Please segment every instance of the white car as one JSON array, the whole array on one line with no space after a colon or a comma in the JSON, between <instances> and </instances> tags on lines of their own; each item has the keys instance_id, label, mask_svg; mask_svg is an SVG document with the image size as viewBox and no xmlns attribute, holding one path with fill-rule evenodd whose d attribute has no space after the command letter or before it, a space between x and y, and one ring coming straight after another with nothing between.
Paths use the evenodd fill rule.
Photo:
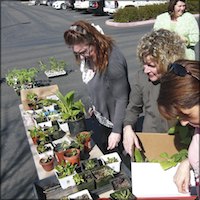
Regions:
<instances>
[{"instance_id":1,"label":"white car","mask_svg":"<svg viewBox=\"0 0 200 200\"><path fill-rule=\"evenodd\" d=\"M88 9L89 5L89 0L76 0L74 4L74 8L77 9Z\"/></svg>"},{"instance_id":2,"label":"white car","mask_svg":"<svg viewBox=\"0 0 200 200\"><path fill-rule=\"evenodd\" d=\"M57 0L59 1L55 1L52 5L53 8L58 9L67 9L67 2L64 0Z\"/></svg>"},{"instance_id":3,"label":"white car","mask_svg":"<svg viewBox=\"0 0 200 200\"><path fill-rule=\"evenodd\" d=\"M105 5L103 9L105 13L113 14L114 13L119 9L123 9L124 7L133 6L137 7L140 6L150 5L155 4L166 3L167 1L168 0L162 1L158 1L160 0L154 1L148 1L150 0L143 1L145 0L141 1L130 1L118 0L112 1L114 0L105 0Z\"/></svg>"}]
</instances>

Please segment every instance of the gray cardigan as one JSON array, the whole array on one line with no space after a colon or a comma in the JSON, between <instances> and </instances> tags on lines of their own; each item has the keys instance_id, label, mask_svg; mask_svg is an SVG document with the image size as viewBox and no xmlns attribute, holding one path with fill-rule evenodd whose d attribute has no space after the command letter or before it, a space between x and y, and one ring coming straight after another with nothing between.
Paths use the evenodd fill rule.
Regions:
<instances>
[{"instance_id":1,"label":"gray cardigan","mask_svg":"<svg viewBox=\"0 0 200 200\"><path fill-rule=\"evenodd\" d=\"M93 104L98 112L100 112L103 117L105 117L113 123L113 128L111 132L122 133L124 116L125 116L125 110L128 103L129 94L130 90L130 86L128 80L128 73L127 64L125 59L123 55L117 47L113 45L113 48L109 58L109 63L106 71L101 74L97 72L93 78L87 85L90 96Z\"/></svg>"},{"instance_id":2,"label":"gray cardigan","mask_svg":"<svg viewBox=\"0 0 200 200\"><path fill-rule=\"evenodd\" d=\"M157 99L159 94L160 84L159 82L155 83L152 82L148 80L148 76L143 72L143 69L140 69L135 73L133 78L134 82L131 88L130 98L129 99L129 103L126 110L126 113L124 121L124 126L129 125L130 125L134 126L140 114L144 111L144 116L143 129L142 131L144 132L163 133L168 131L170 125L167 120L163 119L158 110L157 103Z\"/></svg>"}]
</instances>

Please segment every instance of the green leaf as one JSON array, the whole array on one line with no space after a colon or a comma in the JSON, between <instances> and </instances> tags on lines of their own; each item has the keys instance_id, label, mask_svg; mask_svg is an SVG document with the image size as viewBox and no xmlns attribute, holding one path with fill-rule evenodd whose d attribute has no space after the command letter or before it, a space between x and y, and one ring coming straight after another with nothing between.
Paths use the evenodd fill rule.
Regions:
<instances>
[{"instance_id":1,"label":"green leaf","mask_svg":"<svg viewBox=\"0 0 200 200\"><path fill-rule=\"evenodd\" d=\"M141 151L139 149L135 148L134 152L135 162L144 162L144 161Z\"/></svg>"}]
</instances>

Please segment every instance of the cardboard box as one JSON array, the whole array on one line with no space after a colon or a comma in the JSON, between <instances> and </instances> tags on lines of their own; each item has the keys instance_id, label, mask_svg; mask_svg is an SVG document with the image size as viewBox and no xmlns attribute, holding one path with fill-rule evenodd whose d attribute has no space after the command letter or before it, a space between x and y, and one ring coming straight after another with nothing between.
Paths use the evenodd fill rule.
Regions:
<instances>
[{"instance_id":1,"label":"cardboard box","mask_svg":"<svg viewBox=\"0 0 200 200\"><path fill-rule=\"evenodd\" d=\"M28 110L29 109L28 102L26 97L29 92L32 92L38 95L39 98L43 98L43 99L47 97L48 96L53 95L57 94L56 93L59 89L57 85L52 85L50 86L40 87L29 89L25 89L21 90L21 100L23 107L24 110Z\"/></svg>"},{"instance_id":2,"label":"cardboard box","mask_svg":"<svg viewBox=\"0 0 200 200\"><path fill-rule=\"evenodd\" d=\"M172 199L176 200L180 199L181 200L185 199L191 200L196 198L196 196L193 196L189 193L185 194L179 193L175 184L173 181L173 177L177 169L178 165L165 171L162 168L159 163L150 163L152 162L140 163L132 162L131 165L132 190L132 192L139 200L150 199L154 200L163 199ZM170 135L162 133L137 133L143 148L145 156L150 160L155 159L161 159L160 154L164 152L168 153L170 155L177 153L181 148L180 144L177 141L174 135ZM195 174L191 173L192 176L191 183L193 186L195 185L194 180L194 175Z\"/></svg>"}]
</instances>

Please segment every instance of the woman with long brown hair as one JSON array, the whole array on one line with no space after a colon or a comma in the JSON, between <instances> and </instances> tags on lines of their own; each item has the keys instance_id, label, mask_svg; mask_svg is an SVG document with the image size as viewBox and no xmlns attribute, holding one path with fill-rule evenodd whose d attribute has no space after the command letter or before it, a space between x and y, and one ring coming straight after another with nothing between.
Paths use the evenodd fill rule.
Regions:
<instances>
[{"instance_id":1,"label":"woman with long brown hair","mask_svg":"<svg viewBox=\"0 0 200 200\"><path fill-rule=\"evenodd\" d=\"M92 102L92 111L93 117L96 122L98 127L94 132L96 137L95 141L99 146L101 150L105 153L109 150L114 150L118 146L121 139L122 129L126 105L127 107L130 88L128 80L128 72L126 60L116 45L111 37L105 35L100 32L91 24L85 21L75 21L64 34L65 43L71 48L74 53L76 61L80 64L80 69L82 73L82 78L87 87Z\"/></svg>"}]
</instances>

